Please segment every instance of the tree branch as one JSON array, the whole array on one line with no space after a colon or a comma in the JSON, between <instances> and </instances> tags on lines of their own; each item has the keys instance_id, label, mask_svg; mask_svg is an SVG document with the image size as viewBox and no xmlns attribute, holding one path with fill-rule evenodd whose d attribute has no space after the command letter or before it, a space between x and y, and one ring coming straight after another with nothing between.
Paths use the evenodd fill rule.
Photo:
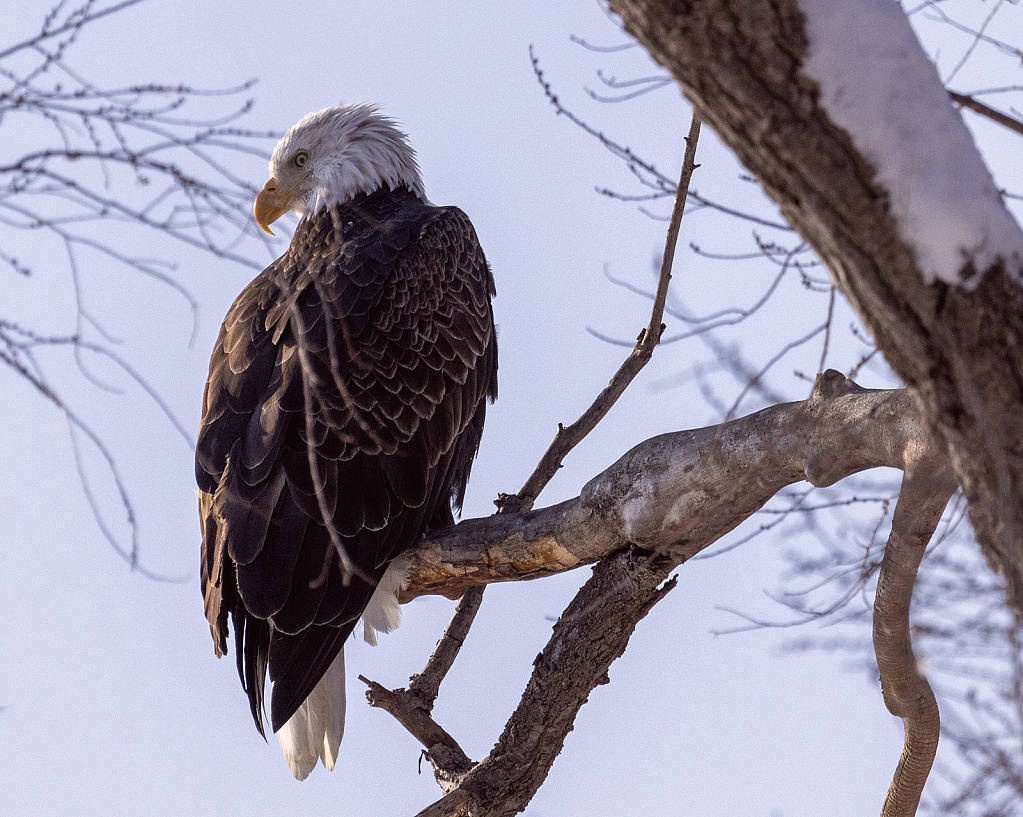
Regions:
<instances>
[{"instance_id":1,"label":"tree branch","mask_svg":"<svg viewBox=\"0 0 1023 817\"><path fill-rule=\"evenodd\" d=\"M440 685L452 665L467 636L483 598L484 586L475 586L467 589L460 599L453 616L423 671L410 679L409 693L425 707L427 711L431 711L438 695Z\"/></svg>"},{"instance_id":2,"label":"tree branch","mask_svg":"<svg viewBox=\"0 0 1023 817\"><path fill-rule=\"evenodd\" d=\"M609 665L623 652L637 623L674 584L663 584L673 569L738 525L786 485L805 479L821 487L868 468L887 466L905 469L907 477L892 536L893 560L903 558L902 542L911 542L920 554L955 484L943 450L933 441L913 398L905 391L869 391L831 370L818 376L812 397L805 401L780 405L716 426L660 436L640 444L586 485L579 497L547 509L467 521L433 534L414 554L405 600L428 592L456 596L467 587L497 581L537 577L599 561L594 573L558 622L518 706L490 755L475 767L408 691L391 694L373 688L375 704L388 709L426 746L446 795L419 815L513 815L524 808L547 775L582 704L597 685L607 682ZM903 683L905 657L908 653L908 617L903 631L898 616L913 578L889 569L879 593L879 621L905 635L905 641L879 641L878 661L885 664L886 697L899 702L917 687ZM931 725L896 702L892 709L908 719L914 742L907 752L913 763L922 755L915 741L930 734Z\"/></svg>"},{"instance_id":3,"label":"tree branch","mask_svg":"<svg viewBox=\"0 0 1023 817\"><path fill-rule=\"evenodd\" d=\"M370 706L383 708L392 715L424 746L438 783L448 793L474 764L457 743L432 717L431 713L438 694L440 685L456 659L481 604L485 586L473 586L465 590L445 631L422 672L413 676L407 689L388 690L381 685L360 675L360 679L369 686L366 695Z\"/></svg>"},{"instance_id":4,"label":"tree branch","mask_svg":"<svg viewBox=\"0 0 1023 817\"><path fill-rule=\"evenodd\" d=\"M138 255L141 243L128 226L169 236L187 245L257 270L265 265L256 257L268 248L248 213L255 189L234 175L227 160L234 153L268 155L263 140L272 135L233 128L252 107L252 100L234 98L252 87L253 81L219 91L153 83L107 89L100 87L74 69L69 55L81 36L105 17L127 11L140 0L123 0L100 7L90 0L77 6L59 1L44 18L37 35L0 50L0 126L6 131L34 121L38 131L28 141L34 148L0 165L0 263L30 279L33 265L9 251L30 232L40 247L49 241L65 253L67 275L74 293L74 326L56 333L34 331L0 312L0 369L7 368L27 379L67 416L82 486L100 531L135 570L140 570L137 519L129 495L103 437L82 418L72 398L48 372L52 364L32 352L41 345L64 349L90 384L109 393L120 391L108 380L97 379L89 364L94 356L107 359L145 391L191 448L195 442L149 383L115 347L122 342L97 313L90 311L90 271L95 262L147 276L171 288L188 303L195 333L198 302L176 278L171 263ZM96 448L116 489L129 533L119 536L107 509L90 487L92 471L80 454L78 431ZM229 98L221 113L201 114L211 96ZM251 253L238 247L247 242Z\"/></svg>"},{"instance_id":5,"label":"tree branch","mask_svg":"<svg viewBox=\"0 0 1023 817\"><path fill-rule=\"evenodd\" d=\"M950 90L949 95L951 99L961 106L969 109L1023 136L1023 122L1013 118L983 103L968 95L961 94Z\"/></svg>"},{"instance_id":6,"label":"tree branch","mask_svg":"<svg viewBox=\"0 0 1023 817\"><path fill-rule=\"evenodd\" d=\"M429 711L411 691L402 689L393 692L361 675L358 678L369 686L366 695L370 705L381 708L388 712L425 747L429 758L434 767L437 780L445 791L449 791L457 781L474 765L455 740L430 716Z\"/></svg>"},{"instance_id":7,"label":"tree branch","mask_svg":"<svg viewBox=\"0 0 1023 817\"><path fill-rule=\"evenodd\" d=\"M673 567L668 559L625 551L602 561L558 621L548 644L534 662L534 670L520 702L488 757L463 777L456 791L464 792L465 800L454 798L454 791L419 815L453 815L468 813L478 817L513 815L524 809L547 775L564 742L578 712L596 686L608 682L608 668L623 653L638 622L676 585L674 581L661 585Z\"/></svg>"},{"instance_id":8,"label":"tree branch","mask_svg":"<svg viewBox=\"0 0 1023 817\"><path fill-rule=\"evenodd\" d=\"M927 457L907 465L879 575L874 608L874 644L885 703L890 712L905 721L904 749L882 810L882 817L912 817L915 813L937 749L940 727L938 706L931 687L920 671L912 648L910 626L910 604L918 567L948 501L957 487L947 461L942 458Z\"/></svg>"},{"instance_id":9,"label":"tree branch","mask_svg":"<svg viewBox=\"0 0 1023 817\"><path fill-rule=\"evenodd\" d=\"M432 534L413 555L408 585L400 597L403 602L428 593L457 598L468 587L492 582L536 578L579 567L634 545L669 556L677 565L705 549L742 522L785 486L805 479L818 486L830 485L855 472L881 466L901 468L924 452L941 457L911 395L903 390L867 391L831 369L818 377L813 396L805 401L778 405L720 425L662 435L643 442L588 482L578 497L541 510L469 520Z\"/></svg>"}]
</instances>

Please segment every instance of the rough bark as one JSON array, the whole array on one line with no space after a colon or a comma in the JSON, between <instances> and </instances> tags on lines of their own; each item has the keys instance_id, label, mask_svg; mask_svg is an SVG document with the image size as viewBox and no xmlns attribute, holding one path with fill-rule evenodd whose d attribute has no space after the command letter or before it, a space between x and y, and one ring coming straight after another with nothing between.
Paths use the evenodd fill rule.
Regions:
<instances>
[{"instance_id":1,"label":"rough bark","mask_svg":"<svg viewBox=\"0 0 1023 817\"><path fill-rule=\"evenodd\" d=\"M457 797L460 811L473 817L509 817L522 811L542 784L574 724L575 717L595 686L608 682L608 668L624 651L637 624L661 598L674 587L674 581L663 583L672 568L670 560L631 552L617 554L601 561L590 578L556 623L551 640L534 662L534 670L521 699L490 755L461 779L457 788L435 805ZM428 808L421 815L432 813Z\"/></svg>"},{"instance_id":2,"label":"rough bark","mask_svg":"<svg viewBox=\"0 0 1023 817\"><path fill-rule=\"evenodd\" d=\"M611 9L621 15L626 27L675 78L700 115L736 153L780 207L787 219L817 251L872 333L889 363L911 389L931 427L944 444L967 499L977 536L1004 564L1012 603L1023 607L1023 401L1023 289L999 265L987 271L974 292L940 283L926 284L887 207L887 193L875 183L873 169L817 103L815 84L800 71L808 40L796 0L610 0ZM869 38L869 30L847 34Z\"/></svg>"}]
</instances>

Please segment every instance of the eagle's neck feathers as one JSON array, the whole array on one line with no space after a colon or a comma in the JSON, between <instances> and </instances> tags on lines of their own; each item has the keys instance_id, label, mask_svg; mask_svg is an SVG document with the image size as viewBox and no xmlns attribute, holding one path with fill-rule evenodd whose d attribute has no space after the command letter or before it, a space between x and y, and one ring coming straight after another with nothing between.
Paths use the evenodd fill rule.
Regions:
<instances>
[{"instance_id":1,"label":"eagle's neck feathers","mask_svg":"<svg viewBox=\"0 0 1023 817\"><path fill-rule=\"evenodd\" d=\"M361 193L370 194L384 187L394 190L406 188L425 201L425 193L412 150L400 135L385 132L371 137L366 136L346 145L345 149L317 169L315 186L305 212L306 216L347 202Z\"/></svg>"},{"instance_id":2,"label":"eagle's neck feathers","mask_svg":"<svg viewBox=\"0 0 1023 817\"><path fill-rule=\"evenodd\" d=\"M347 202L360 194L371 194L384 187L394 190L406 188L426 202L426 197L413 149L394 121L381 114L373 104L349 104L309 114L287 133L275 149L271 162L271 174L277 177L283 165L290 161L298 150L306 149L310 155L312 174L305 192L295 202L295 208L304 218Z\"/></svg>"}]
</instances>

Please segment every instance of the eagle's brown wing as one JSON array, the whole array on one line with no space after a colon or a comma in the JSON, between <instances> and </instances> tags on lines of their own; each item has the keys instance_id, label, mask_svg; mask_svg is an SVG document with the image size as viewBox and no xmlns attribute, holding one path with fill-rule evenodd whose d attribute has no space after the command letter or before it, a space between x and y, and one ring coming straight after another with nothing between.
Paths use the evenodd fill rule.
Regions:
<instances>
[{"instance_id":1,"label":"eagle's brown wing","mask_svg":"<svg viewBox=\"0 0 1023 817\"><path fill-rule=\"evenodd\" d=\"M482 432L486 398L496 398L496 342L492 308L493 281L470 221L459 209L429 207L410 194L385 190L324 212L300 224L289 251L250 284L230 309L212 355L196 457L203 539L202 578L206 611L218 655L225 653L229 615L234 625L239 674L261 733L264 677L268 667L273 686L271 717L274 732L297 710L341 649L391 559L416 544L426 529L452 523L451 504L459 505Z\"/></svg>"}]
</instances>

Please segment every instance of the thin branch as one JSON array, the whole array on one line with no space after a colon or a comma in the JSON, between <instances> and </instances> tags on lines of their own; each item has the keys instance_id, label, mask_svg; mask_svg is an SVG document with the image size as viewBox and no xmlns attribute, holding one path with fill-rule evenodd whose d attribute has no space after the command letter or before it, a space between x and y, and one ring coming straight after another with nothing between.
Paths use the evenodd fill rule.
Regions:
<instances>
[{"instance_id":1,"label":"thin branch","mask_svg":"<svg viewBox=\"0 0 1023 817\"><path fill-rule=\"evenodd\" d=\"M521 490L515 496L501 495L497 501L500 510L514 512L530 509L542 490L558 471L564 458L603 418L650 358L661 337L664 328L661 322L670 281L676 243L690 181L696 168L695 157L700 127L700 118L694 112L689 132L686 138L686 148L671 221L668 228L658 285L649 322L646 328L642 331L632 352L591 405L574 423L566 427L560 425L554 440Z\"/></svg>"},{"instance_id":2,"label":"thin branch","mask_svg":"<svg viewBox=\"0 0 1023 817\"><path fill-rule=\"evenodd\" d=\"M421 673L411 677L409 687L392 691L360 675L359 678L369 687L366 694L370 706L383 708L395 717L424 747L438 783L448 793L474 764L463 751L455 739L434 720L431 714L442 682L455 661L472 625L483 598L485 584L466 589L445 632Z\"/></svg>"},{"instance_id":3,"label":"thin branch","mask_svg":"<svg viewBox=\"0 0 1023 817\"><path fill-rule=\"evenodd\" d=\"M66 415L84 493L102 533L133 568L139 570L139 527L128 491L102 435L82 419L57 388L51 388L35 346L66 347L84 377L96 388L115 394L121 391L94 372L90 364L96 355L110 361L144 390L190 448L195 442L166 402L117 348L119 335L89 308L90 261L114 261L122 269L152 278L183 296L192 312L191 338L195 337L198 302L175 276L172 263L135 255L134 247L140 245L122 225L135 225L141 232L156 231L197 249L260 270L264 265L239 248L242 238L259 236L248 214L253 188L230 171L222 153L268 154L257 144L243 143L269 136L231 126L252 109L252 99L229 104L221 113L208 117L188 115L199 97L233 97L250 89L254 81L214 90L150 83L104 90L70 65L70 53L93 23L136 6L140 0L101 4L88 0L77 6L61 1L44 17L37 35L0 50L0 73L6 84L0 91L0 124L10 128L33 121L47 126L31 140L34 148L0 166L0 228L9 234L16 230L51 238L64 250L75 312L73 328L59 336L23 329L18 322L0 316L0 366L26 379ZM105 519L80 450L84 436L102 458L104 470L113 482L130 530L122 542ZM0 259L23 276L33 271L5 246ZM13 246L22 236L0 236L1 242ZM269 246L260 239L257 250Z\"/></svg>"},{"instance_id":4,"label":"thin branch","mask_svg":"<svg viewBox=\"0 0 1023 817\"><path fill-rule=\"evenodd\" d=\"M641 47L634 40L616 45L610 46L600 46L593 44L575 34L569 36L569 40L590 51L598 53L615 53Z\"/></svg>"},{"instance_id":5,"label":"thin branch","mask_svg":"<svg viewBox=\"0 0 1023 817\"><path fill-rule=\"evenodd\" d=\"M462 647L481 604L485 585L470 588L463 594L444 634L431 655L423 672L411 677L408 691L430 712L439 693L439 687Z\"/></svg>"},{"instance_id":6,"label":"thin branch","mask_svg":"<svg viewBox=\"0 0 1023 817\"><path fill-rule=\"evenodd\" d=\"M359 674L358 678L368 686L366 696L371 706L381 708L388 712L423 745L436 769L446 772L448 778L464 775L474 765L455 740L433 719L414 694L404 688L393 692ZM443 786L445 782L445 775L438 773L438 781Z\"/></svg>"},{"instance_id":7,"label":"thin branch","mask_svg":"<svg viewBox=\"0 0 1023 817\"><path fill-rule=\"evenodd\" d=\"M974 97L949 90L948 92L951 99L961 106L969 109L1023 136L1023 123L975 99Z\"/></svg>"},{"instance_id":8,"label":"thin branch","mask_svg":"<svg viewBox=\"0 0 1023 817\"><path fill-rule=\"evenodd\" d=\"M43 42L58 35L70 32L76 32L86 24L138 4L143 0L124 0L122 2L89 14L87 5L70 15L64 24L52 29L48 28L53 17L47 19L40 34L0 51L0 61L19 51L36 47Z\"/></svg>"},{"instance_id":9,"label":"thin branch","mask_svg":"<svg viewBox=\"0 0 1023 817\"><path fill-rule=\"evenodd\" d=\"M951 82L968 61L981 41L985 40L985 32L987 28L1002 7L1004 0L996 0L972 41L959 61L954 67L950 74L945 78L945 82Z\"/></svg>"}]
</instances>

